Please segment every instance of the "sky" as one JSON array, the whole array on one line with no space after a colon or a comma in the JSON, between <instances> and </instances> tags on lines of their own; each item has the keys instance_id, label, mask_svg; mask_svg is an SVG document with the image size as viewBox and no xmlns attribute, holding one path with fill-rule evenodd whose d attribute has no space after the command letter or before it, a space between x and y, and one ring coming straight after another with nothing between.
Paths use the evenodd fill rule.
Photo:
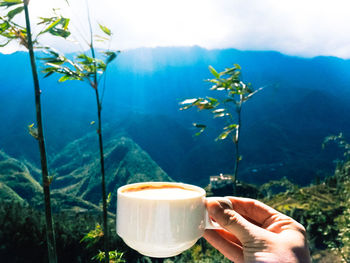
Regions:
<instances>
[{"instance_id":1,"label":"sky","mask_svg":"<svg viewBox=\"0 0 350 263\"><path fill-rule=\"evenodd\" d=\"M209 49L235 48L241 50L273 50L289 55L305 57L324 56L334 56L350 59L350 0L220 0L87 0L94 27L94 33L99 34L98 23L102 24L110 28L114 34L109 47L118 50L125 50L143 47L174 46L199 46ZM53 7L58 7L63 15L70 17L72 34L78 42L89 37L89 29L87 21L87 7L86 0L69 0L70 6L68 7L65 0L31 0L29 5L33 25L36 17L49 15ZM83 49L87 46L65 42L52 38L45 38L40 40L65 52ZM0 52L8 53L18 49L18 45L14 44L6 49L0 48ZM106 43L97 45L102 48Z\"/></svg>"}]
</instances>

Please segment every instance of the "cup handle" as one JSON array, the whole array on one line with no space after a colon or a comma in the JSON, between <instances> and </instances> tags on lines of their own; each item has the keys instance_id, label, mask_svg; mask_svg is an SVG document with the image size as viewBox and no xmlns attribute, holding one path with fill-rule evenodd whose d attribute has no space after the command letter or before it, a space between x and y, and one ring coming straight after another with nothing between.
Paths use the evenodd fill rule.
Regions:
<instances>
[{"instance_id":1,"label":"cup handle","mask_svg":"<svg viewBox=\"0 0 350 263\"><path fill-rule=\"evenodd\" d=\"M212 220L209 216L207 209L205 211L205 221L206 219L205 225L205 229L223 229L220 225ZM213 201L217 200L225 203L232 209L233 207L231 202L228 198L224 197L206 197L206 202L210 200Z\"/></svg>"}]
</instances>

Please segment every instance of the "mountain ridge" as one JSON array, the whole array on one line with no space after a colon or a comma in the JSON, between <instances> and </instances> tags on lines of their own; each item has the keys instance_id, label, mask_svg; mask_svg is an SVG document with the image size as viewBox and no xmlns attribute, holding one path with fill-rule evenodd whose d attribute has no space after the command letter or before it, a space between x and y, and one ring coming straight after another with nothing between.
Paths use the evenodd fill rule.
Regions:
<instances>
[{"instance_id":1,"label":"mountain ridge","mask_svg":"<svg viewBox=\"0 0 350 263\"><path fill-rule=\"evenodd\" d=\"M241 168L241 179L258 183L284 176L303 184L307 184L316 176L323 177L335 168L332 160L336 158L331 151L321 151L322 137L342 131L347 135L350 131L350 125L346 118L350 93L348 86L350 82L350 60L328 57L303 58L292 57L275 52L240 51L231 49L223 50L208 50L197 47L184 47L182 48L147 48L127 51L120 54L107 73L108 86L103 99L103 129L104 135L123 132L138 143L162 168L169 176L176 180L207 185L209 176L220 172L229 173L233 170L233 155L232 144L224 142L218 143L213 142L219 130L220 122L195 111L179 112L179 102L183 99L201 96L211 96L208 83L202 81L211 77L207 67L212 64L218 71L237 63L242 66L242 75L244 80L252 83L253 88L266 87L243 106L241 145L243 157ZM3 87L0 91L0 123L4 123L4 129L0 129L0 147L13 157L39 164L36 141L28 134L26 126L34 122L32 87L25 53L1 56L5 63L0 66L10 74L1 76ZM58 86L56 77L52 79L41 79L45 131L48 153L50 162L65 146L75 140L83 137L96 129L89 124L96 119L95 99L90 89L79 82L67 82ZM191 122L208 123L208 130L200 137L191 137L195 133ZM258 167L269 167L273 167L260 174ZM18 70L23 67L23 78L17 78Z\"/></svg>"}]
</instances>

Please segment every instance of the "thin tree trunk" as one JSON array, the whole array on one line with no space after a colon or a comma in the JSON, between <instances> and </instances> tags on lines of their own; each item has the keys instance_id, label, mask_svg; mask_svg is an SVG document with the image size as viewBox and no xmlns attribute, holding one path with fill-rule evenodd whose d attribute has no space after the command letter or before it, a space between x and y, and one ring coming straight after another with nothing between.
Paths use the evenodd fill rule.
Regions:
<instances>
[{"instance_id":1,"label":"thin tree trunk","mask_svg":"<svg viewBox=\"0 0 350 263\"><path fill-rule=\"evenodd\" d=\"M100 154L101 176L102 197L103 207L103 215L104 243L104 247L106 259L106 262L109 262L109 235L107 217L107 204L106 195L105 178L104 157L103 146L101 116L101 106L100 104L98 91L96 86L95 92L96 92L97 105L98 111L98 126L99 146Z\"/></svg>"},{"instance_id":2,"label":"thin tree trunk","mask_svg":"<svg viewBox=\"0 0 350 263\"><path fill-rule=\"evenodd\" d=\"M31 31L29 15L28 6L28 1L24 1L24 7L26 24L28 48L29 52L32 72L34 84L35 95L36 115L38 134L38 139L41 161L42 175L44 198L45 209L46 227L46 232L48 252L48 258L50 263L57 263L57 259L55 237L53 226L52 214L51 210L50 189L50 182L48 178L48 170L46 154L44 137L42 121L41 106L40 96L41 92L39 85L37 70L35 60L31 35Z\"/></svg>"},{"instance_id":3,"label":"thin tree trunk","mask_svg":"<svg viewBox=\"0 0 350 263\"><path fill-rule=\"evenodd\" d=\"M236 134L233 136L236 136L236 139L234 139L235 147L235 156L236 154L235 163L233 179L233 195L236 195L237 193L237 181L239 164L240 160L239 147L240 131L241 125L241 108L240 106L237 110L238 116L238 121L237 136Z\"/></svg>"},{"instance_id":4,"label":"thin tree trunk","mask_svg":"<svg viewBox=\"0 0 350 263\"><path fill-rule=\"evenodd\" d=\"M94 62L95 71L93 77L93 87L95 91L97 107L98 119L98 129L99 145L100 155L101 177L102 198L103 208L103 222L104 242L105 262L109 263L109 236L107 216L107 202L105 182L104 154L103 150L102 127L101 112L102 108L99 96L98 88L97 73L96 57L93 43L93 34L91 25L90 16L88 16L89 23L90 29L90 48Z\"/></svg>"}]
</instances>

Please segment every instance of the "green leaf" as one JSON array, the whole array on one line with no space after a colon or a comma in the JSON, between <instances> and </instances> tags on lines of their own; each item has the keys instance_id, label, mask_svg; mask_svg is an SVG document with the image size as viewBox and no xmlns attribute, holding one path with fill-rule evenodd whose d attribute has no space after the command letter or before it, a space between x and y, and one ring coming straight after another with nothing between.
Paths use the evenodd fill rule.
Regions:
<instances>
[{"instance_id":1,"label":"green leaf","mask_svg":"<svg viewBox=\"0 0 350 263\"><path fill-rule=\"evenodd\" d=\"M10 25L8 21L4 21L4 22L0 24L0 33L4 32L11 27L10 26Z\"/></svg>"},{"instance_id":2,"label":"green leaf","mask_svg":"<svg viewBox=\"0 0 350 263\"><path fill-rule=\"evenodd\" d=\"M193 98L191 99L187 99L179 103L182 105L187 104L192 104L198 101L198 99L197 98Z\"/></svg>"},{"instance_id":3,"label":"green leaf","mask_svg":"<svg viewBox=\"0 0 350 263\"><path fill-rule=\"evenodd\" d=\"M219 113L221 114L216 114L215 113L214 118L221 118L227 116L227 114L225 113Z\"/></svg>"},{"instance_id":4,"label":"green leaf","mask_svg":"<svg viewBox=\"0 0 350 263\"><path fill-rule=\"evenodd\" d=\"M58 17L44 18L39 18L43 21L37 24L49 24L47 25L49 26L39 33L39 35L48 32L51 34L55 36L59 36L65 38L67 38L70 34L69 30L68 32L68 27L70 19L62 17Z\"/></svg>"},{"instance_id":5,"label":"green leaf","mask_svg":"<svg viewBox=\"0 0 350 263\"><path fill-rule=\"evenodd\" d=\"M227 136L232 132L228 130L229 131L225 131L220 134L216 139L217 140L223 140L227 138Z\"/></svg>"},{"instance_id":6,"label":"green leaf","mask_svg":"<svg viewBox=\"0 0 350 263\"><path fill-rule=\"evenodd\" d=\"M48 32L48 31L56 26L61 22L61 18L57 18L56 20L48 19L47 23L49 21L53 21L47 28L42 31L42 33ZM41 18L44 20L45 20L45 18Z\"/></svg>"},{"instance_id":7,"label":"green leaf","mask_svg":"<svg viewBox=\"0 0 350 263\"><path fill-rule=\"evenodd\" d=\"M231 130L231 131L237 128L239 126L236 124L233 124L229 125L225 127L224 126L224 130Z\"/></svg>"},{"instance_id":8,"label":"green leaf","mask_svg":"<svg viewBox=\"0 0 350 263\"><path fill-rule=\"evenodd\" d=\"M106 203L107 201L107 206L109 206L111 201L111 192L110 192L107 197Z\"/></svg>"},{"instance_id":9,"label":"green leaf","mask_svg":"<svg viewBox=\"0 0 350 263\"><path fill-rule=\"evenodd\" d=\"M8 7L24 3L21 1L23 0L4 0L0 1L0 7L4 7L8 8Z\"/></svg>"},{"instance_id":10,"label":"green leaf","mask_svg":"<svg viewBox=\"0 0 350 263\"><path fill-rule=\"evenodd\" d=\"M68 75L64 75L57 81L62 82L64 82L68 80L76 80L77 78L73 76Z\"/></svg>"},{"instance_id":11,"label":"green leaf","mask_svg":"<svg viewBox=\"0 0 350 263\"><path fill-rule=\"evenodd\" d=\"M106 69L107 67L107 66L103 61L98 61L97 68L101 70L102 70L103 73Z\"/></svg>"},{"instance_id":12,"label":"green leaf","mask_svg":"<svg viewBox=\"0 0 350 263\"><path fill-rule=\"evenodd\" d=\"M38 140L39 139L38 130L35 126L34 128L34 123L30 124L32 125L28 125L28 131L30 135L34 137L34 138Z\"/></svg>"},{"instance_id":13,"label":"green leaf","mask_svg":"<svg viewBox=\"0 0 350 263\"><path fill-rule=\"evenodd\" d=\"M194 126L197 128L206 128L206 125L203 124L193 123L193 127Z\"/></svg>"},{"instance_id":14,"label":"green leaf","mask_svg":"<svg viewBox=\"0 0 350 263\"><path fill-rule=\"evenodd\" d=\"M117 56L120 52L118 51L116 52L108 51L103 53L107 56L106 63L107 64L111 63Z\"/></svg>"},{"instance_id":15,"label":"green leaf","mask_svg":"<svg viewBox=\"0 0 350 263\"><path fill-rule=\"evenodd\" d=\"M195 136L198 136L203 133L206 128L206 125L195 123L193 123L193 126L200 129L199 132L195 133Z\"/></svg>"},{"instance_id":16,"label":"green leaf","mask_svg":"<svg viewBox=\"0 0 350 263\"><path fill-rule=\"evenodd\" d=\"M103 238L103 231L101 225L97 224L96 223L95 229L92 230L83 237L80 241L81 243L84 242L87 244L87 248L89 248L93 246L99 241L102 236Z\"/></svg>"},{"instance_id":17,"label":"green leaf","mask_svg":"<svg viewBox=\"0 0 350 263\"><path fill-rule=\"evenodd\" d=\"M238 64L234 64L234 66L237 70L241 70L241 66Z\"/></svg>"},{"instance_id":18,"label":"green leaf","mask_svg":"<svg viewBox=\"0 0 350 263\"><path fill-rule=\"evenodd\" d=\"M22 7L18 7L10 11L7 15L9 19L10 20L14 18L17 14L21 13L24 9L23 5Z\"/></svg>"},{"instance_id":19,"label":"green leaf","mask_svg":"<svg viewBox=\"0 0 350 263\"><path fill-rule=\"evenodd\" d=\"M43 78L46 78L50 76L55 73L55 71L51 71L49 72L43 76L45 77Z\"/></svg>"},{"instance_id":20,"label":"green leaf","mask_svg":"<svg viewBox=\"0 0 350 263\"><path fill-rule=\"evenodd\" d=\"M200 99L192 105L196 106L199 110L206 110L215 108L215 104L210 101L209 101L206 99Z\"/></svg>"},{"instance_id":21,"label":"green leaf","mask_svg":"<svg viewBox=\"0 0 350 263\"><path fill-rule=\"evenodd\" d=\"M212 112L216 114L225 112L225 109L224 108L220 108L220 109L213 110Z\"/></svg>"},{"instance_id":22,"label":"green leaf","mask_svg":"<svg viewBox=\"0 0 350 263\"><path fill-rule=\"evenodd\" d=\"M209 66L209 69L211 73L216 77L214 78L220 78L220 74L211 66Z\"/></svg>"},{"instance_id":23,"label":"green leaf","mask_svg":"<svg viewBox=\"0 0 350 263\"><path fill-rule=\"evenodd\" d=\"M79 54L77 57L77 59L80 59L82 64L86 65L90 65L93 64L94 61L92 57L90 57L83 53Z\"/></svg>"},{"instance_id":24,"label":"green leaf","mask_svg":"<svg viewBox=\"0 0 350 263\"><path fill-rule=\"evenodd\" d=\"M61 18L61 22L63 30L67 31L68 29L69 24L70 20L71 19L65 18Z\"/></svg>"},{"instance_id":25,"label":"green leaf","mask_svg":"<svg viewBox=\"0 0 350 263\"><path fill-rule=\"evenodd\" d=\"M109 36L111 36L111 34L112 34L110 29L105 26L104 26L100 24L99 25L100 29L106 34Z\"/></svg>"},{"instance_id":26,"label":"green leaf","mask_svg":"<svg viewBox=\"0 0 350 263\"><path fill-rule=\"evenodd\" d=\"M210 97L205 97L211 102L209 103L216 104L218 103L218 99L217 99Z\"/></svg>"},{"instance_id":27,"label":"green leaf","mask_svg":"<svg viewBox=\"0 0 350 263\"><path fill-rule=\"evenodd\" d=\"M69 31L62 29L54 28L50 30L49 31L49 32L51 35L58 36L65 38L68 38L66 37L70 36L71 33Z\"/></svg>"},{"instance_id":28,"label":"green leaf","mask_svg":"<svg viewBox=\"0 0 350 263\"><path fill-rule=\"evenodd\" d=\"M8 40L8 41L4 43L0 43L0 47L4 47L12 40Z\"/></svg>"}]
</instances>

